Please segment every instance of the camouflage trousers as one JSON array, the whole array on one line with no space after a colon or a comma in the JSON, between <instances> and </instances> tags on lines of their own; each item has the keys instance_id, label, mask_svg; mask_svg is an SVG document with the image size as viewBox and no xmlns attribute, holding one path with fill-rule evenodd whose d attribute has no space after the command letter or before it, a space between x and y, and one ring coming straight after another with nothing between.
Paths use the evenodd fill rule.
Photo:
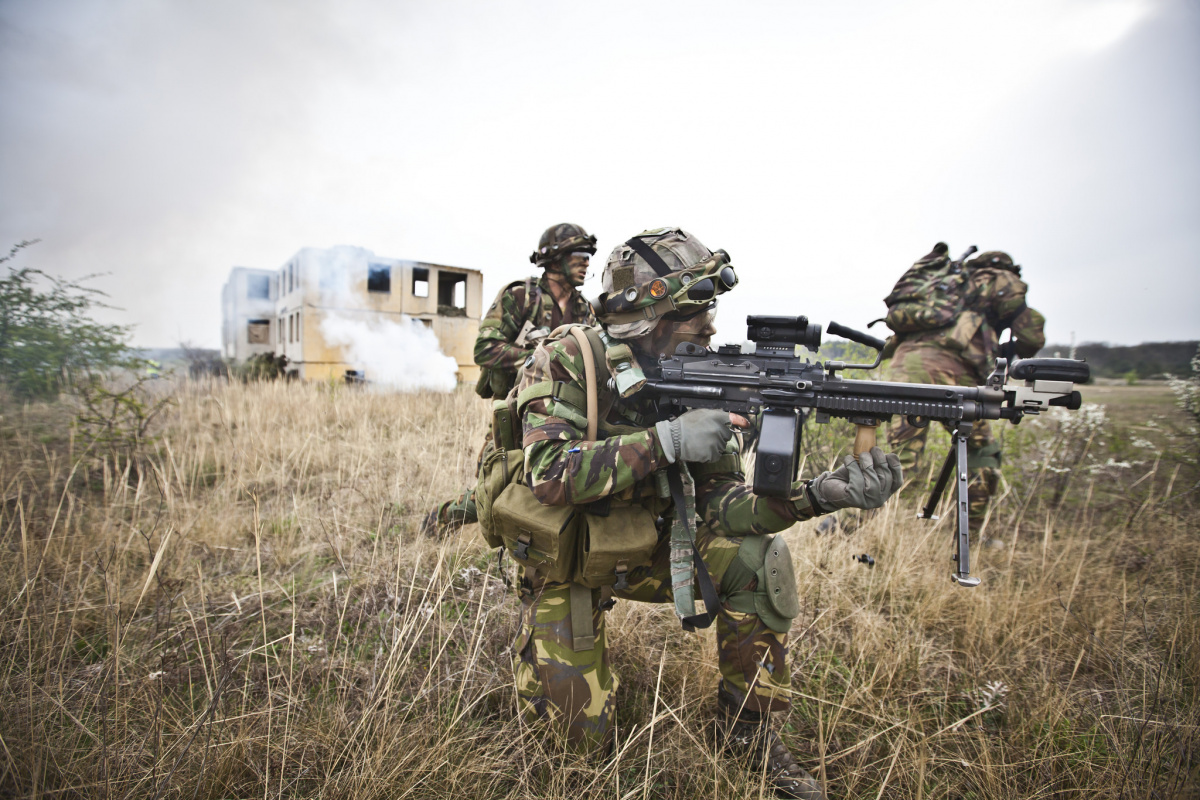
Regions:
<instances>
[{"instance_id":1,"label":"camouflage trousers","mask_svg":"<svg viewBox=\"0 0 1200 800\"><path fill-rule=\"evenodd\" d=\"M942 385L977 386L983 382L974 369L953 353L928 344L901 345L897 349L888 372L887 380ZM982 420L974 423L967 441L968 464L971 474L968 490L969 514L973 522L982 520L999 485L1000 446L993 438L989 422ZM916 427L901 417L890 424L887 436L888 448L899 457L906 474L918 477L929 427Z\"/></svg>"},{"instance_id":2,"label":"camouflage trousers","mask_svg":"<svg viewBox=\"0 0 1200 800\"><path fill-rule=\"evenodd\" d=\"M594 649L577 652L572 647L570 584L542 582L521 577L522 624L512 650L519 710L526 723L544 721L564 733L573 746L598 749L607 746L615 711L614 700L619 681L610 664L600 590L591 591ZM721 582L738 555L743 538L717 536L703 526L697 532L697 548L710 573L722 602L715 624L721 690L735 706L760 713L787 709L789 702L790 672L787 663L787 633L770 629L756 614L734 611L727 601L729 594L757 588L753 580L740 586L724 586ZM651 565L632 570L628 577L629 588L613 592L613 597L647 603L674 603L670 575L668 538L661 540Z\"/></svg>"}]
</instances>

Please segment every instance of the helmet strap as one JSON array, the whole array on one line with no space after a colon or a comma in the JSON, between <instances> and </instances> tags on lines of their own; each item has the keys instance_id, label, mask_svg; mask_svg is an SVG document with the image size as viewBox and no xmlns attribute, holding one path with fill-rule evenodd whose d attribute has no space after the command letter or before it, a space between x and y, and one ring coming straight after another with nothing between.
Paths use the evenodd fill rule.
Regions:
<instances>
[{"instance_id":1,"label":"helmet strap","mask_svg":"<svg viewBox=\"0 0 1200 800\"><path fill-rule=\"evenodd\" d=\"M654 249L642 239L638 237L633 237L625 243L642 257L660 277L665 277L671 273L671 269Z\"/></svg>"}]
</instances>

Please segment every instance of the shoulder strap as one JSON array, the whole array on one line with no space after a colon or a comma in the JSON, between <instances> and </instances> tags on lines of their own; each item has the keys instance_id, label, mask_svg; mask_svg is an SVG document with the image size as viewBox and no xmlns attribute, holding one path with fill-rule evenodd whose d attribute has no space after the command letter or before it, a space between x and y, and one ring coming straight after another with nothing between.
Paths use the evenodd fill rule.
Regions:
<instances>
[{"instance_id":1,"label":"shoulder strap","mask_svg":"<svg viewBox=\"0 0 1200 800\"><path fill-rule=\"evenodd\" d=\"M522 310L522 316L525 320L529 319L531 310L540 305L537 300L541 298L534 298L533 296L536 285L534 277L527 277L524 283L525 287L525 298L524 307Z\"/></svg>"},{"instance_id":2,"label":"shoulder strap","mask_svg":"<svg viewBox=\"0 0 1200 800\"><path fill-rule=\"evenodd\" d=\"M579 344L584 365L586 385L587 441L596 441L598 426L598 394L596 358L590 341L582 326L571 326L570 331Z\"/></svg>"}]
</instances>

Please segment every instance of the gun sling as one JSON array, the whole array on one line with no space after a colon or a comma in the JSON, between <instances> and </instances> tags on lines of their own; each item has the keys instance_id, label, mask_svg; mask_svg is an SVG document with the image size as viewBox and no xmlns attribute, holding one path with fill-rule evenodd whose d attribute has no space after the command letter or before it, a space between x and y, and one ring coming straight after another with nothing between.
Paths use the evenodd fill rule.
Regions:
<instances>
[{"instance_id":1,"label":"gun sling","mask_svg":"<svg viewBox=\"0 0 1200 800\"><path fill-rule=\"evenodd\" d=\"M570 585L570 611L574 652L592 650L595 645L595 635L592 610L592 596L591 589L573 581ZM587 441L596 441L598 429L598 393L595 354L591 343L583 328L575 326L569 330L580 346L584 366L586 389Z\"/></svg>"},{"instance_id":2,"label":"gun sling","mask_svg":"<svg viewBox=\"0 0 1200 800\"><path fill-rule=\"evenodd\" d=\"M683 482L679 464L675 463L667 469L668 481L677 516L672 527L670 563L676 610L684 630L691 631L710 627L717 614L719 599L707 567L695 546L695 536L683 489ZM693 566L696 581L699 585L706 609L704 614L695 614L692 574ZM691 548L691 564L687 564L687 555L683 548ZM681 528L682 537L676 534Z\"/></svg>"}]
</instances>

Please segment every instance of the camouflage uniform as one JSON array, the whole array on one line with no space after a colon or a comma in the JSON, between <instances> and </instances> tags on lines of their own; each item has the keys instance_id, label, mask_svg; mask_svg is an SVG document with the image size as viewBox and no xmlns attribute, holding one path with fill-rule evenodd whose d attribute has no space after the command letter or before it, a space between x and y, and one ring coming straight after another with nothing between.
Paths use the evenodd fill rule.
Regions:
<instances>
[{"instance_id":1,"label":"camouflage uniform","mask_svg":"<svg viewBox=\"0 0 1200 800\"><path fill-rule=\"evenodd\" d=\"M790 680L786 642L791 620L766 602L754 568L762 565L766 546L786 548L781 537L767 536L816 515L801 483L790 498L759 497L744 482L739 444L736 436L716 463L687 465L695 481L695 507L700 519L695 545L716 584L721 602L716 621L720 681L719 694L730 707L756 713L787 709ZM659 524L660 538L651 563L629 570L628 587L611 591L616 598L655 603L673 603L668 541L665 534L675 510L670 500L661 498L653 473L668 464L653 426L657 418L652 407L635 399L623 400L601 388L599 407L602 411L597 442L585 441L586 412L556 397L529 401L522 416L528 485L543 504L636 503L668 520ZM617 680L608 659L601 590L591 591L595 643L591 650L574 651L569 604L570 584L550 582L524 571L519 585L524 617L514 649L514 665L519 703L526 721L549 720L564 728L571 742L596 745L606 741L612 721ZM539 347L528 360L520 378L518 390L548 382L562 382L582 390L585 385L583 360L576 340L567 337Z\"/></svg>"},{"instance_id":2,"label":"camouflage uniform","mask_svg":"<svg viewBox=\"0 0 1200 800\"><path fill-rule=\"evenodd\" d=\"M518 341L528 321L534 328L547 332L561 325L575 323L595 325L596 321L591 305L574 286L564 309L556 302L552 294L548 274L510 283L500 291L481 322L474 349L474 362L483 369L476 390L483 398L504 398L515 382L517 369L529 354L534 341ZM422 527L426 534L433 535L447 528L455 528L478 521L474 489L470 487L453 500L443 502L428 515ZM571 235L578 226L564 224L554 226L543 235L543 243L552 232Z\"/></svg>"},{"instance_id":3,"label":"camouflage uniform","mask_svg":"<svg viewBox=\"0 0 1200 800\"><path fill-rule=\"evenodd\" d=\"M887 380L932 384L982 386L1001 347L999 339L1002 330L1010 328L1013 344L1004 346L1017 356L1031 357L1044 346L1044 316L1024 303L1028 286L1020 279L1020 269L1005 252L988 251L959 266L949 260L947 247L941 243L913 266L901 282L909 281L905 291L899 286L889 298L888 324L897 332ZM968 457L973 476L968 488L970 517L977 522L982 519L999 482L1000 450L987 421L975 421L968 441ZM927 428L918 428L903 419L891 425L887 437L890 449L898 455L906 472L917 468L925 447Z\"/></svg>"},{"instance_id":4,"label":"camouflage uniform","mask_svg":"<svg viewBox=\"0 0 1200 800\"><path fill-rule=\"evenodd\" d=\"M547 275L543 274L540 278L514 282L503 288L481 321L474 349L474 362L491 373L491 396L503 398L515 383L517 371L530 352L530 345L516 343L526 320L530 321L535 329L553 330L561 325L575 323L594 326L596 321L591 305L578 290L573 290L565 311L553 300Z\"/></svg>"}]
</instances>

